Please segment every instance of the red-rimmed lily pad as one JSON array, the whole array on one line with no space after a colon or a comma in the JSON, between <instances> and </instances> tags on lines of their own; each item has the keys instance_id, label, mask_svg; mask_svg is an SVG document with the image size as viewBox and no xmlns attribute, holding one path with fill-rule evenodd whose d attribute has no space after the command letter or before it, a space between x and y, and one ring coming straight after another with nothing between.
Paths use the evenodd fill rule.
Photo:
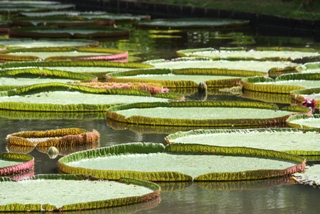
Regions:
<instances>
[{"instance_id":1,"label":"red-rimmed lily pad","mask_svg":"<svg viewBox=\"0 0 320 214\"><path fill-rule=\"evenodd\" d=\"M309 115L307 114L304 114L300 115L295 115L288 118L286 122L288 126L295 128L306 129L315 129L319 130L320 128L320 115L318 114Z\"/></svg>"},{"instance_id":2,"label":"red-rimmed lily pad","mask_svg":"<svg viewBox=\"0 0 320 214\"><path fill-rule=\"evenodd\" d=\"M146 21L144 20L139 21L134 25L141 28L166 29L182 29L189 28L187 29L202 28L206 28L221 29L241 27L248 27L249 25L249 21L245 20L223 19L206 19L187 18L183 19L155 19Z\"/></svg>"},{"instance_id":3,"label":"red-rimmed lily pad","mask_svg":"<svg viewBox=\"0 0 320 214\"><path fill-rule=\"evenodd\" d=\"M181 50L177 51L178 56L201 57L206 57L217 60L251 60L274 61L291 61L302 58L307 57L320 57L319 51L309 48L284 48L278 47L274 48L264 47L257 47L257 48L249 50L238 48L232 49L234 48L223 48L217 49L211 48L193 49Z\"/></svg>"},{"instance_id":4,"label":"red-rimmed lily pad","mask_svg":"<svg viewBox=\"0 0 320 214\"><path fill-rule=\"evenodd\" d=\"M122 176L127 176L139 179L154 181L187 181L191 180L198 181L250 180L285 176L303 170L305 166L305 160L301 157L282 152L249 148L219 147L204 145L171 144L165 147L161 144L153 143L129 143L80 152L68 155L58 160L59 169L63 172L71 174L75 172L83 174L89 174L95 177L111 180L118 180Z\"/></svg>"},{"instance_id":5,"label":"red-rimmed lily pad","mask_svg":"<svg viewBox=\"0 0 320 214\"><path fill-rule=\"evenodd\" d=\"M250 126L259 127L266 127L276 125L284 124L287 118L294 113L301 112L310 112L309 108L299 107L294 107L290 110L289 108L279 110L278 106L271 104L255 102L233 101L207 101L203 102L197 101L187 101L183 102L176 102L136 103L124 105L120 105L111 107L107 110L107 118L113 120L120 122L144 125L173 126L206 127L246 127Z\"/></svg>"},{"instance_id":6,"label":"red-rimmed lily pad","mask_svg":"<svg viewBox=\"0 0 320 214\"><path fill-rule=\"evenodd\" d=\"M3 153L1 154L0 155L0 176L4 176L16 174L23 173L32 169L33 169L34 165L34 158L30 155L26 154L10 153Z\"/></svg>"},{"instance_id":7,"label":"red-rimmed lily pad","mask_svg":"<svg viewBox=\"0 0 320 214\"><path fill-rule=\"evenodd\" d=\"M97 38L101 37L106 38L110 38L114 37L119 39L124 37L128 37L130 35L130 31L127 29L115 28L106 26L102 26L74 27L63 28L55 27L49 27L43 26L45 27L31 27L11 28L9 33L11 37L20 37L43 38Z\"/></svg>"},{"instance_id":8,"label":"red-rimmed lily pad","mask_svg":"<svg viewBox=\"0 0 320 214\"><path fill-rule=\"evenodd\" d=\"M208 129L204 130L204 129L193 130L185 132L179 132L168 135L165 139L166 143L197 144L231 147L246 147L253 148L274 150L286 152L297 155L307 156L320 155L320 149L318 148L320 137L319 132L315 131L304 131L296 129L283 128L277 129Z\"/></svg>"},{"instance_id":9,"label":"red-rimmed lily pad","mask_svg":"<svg viewBox=\"0 0 320 214\"><path fill-rule=\"evenodd\" d=\"M123 178L118 181L104 181L92 179L79 175L52 175L38 175L33 178L16 181L4 179L0 182L1 190L1 194L5 195L0 202L0 211L36 211L40 212L47 211L64 211L94 209L128 205L148 201L158 197L160 193L160 187L153 183L145 181L128 178ZM50 185L56 188L48 194L46 190ZM21 187L24 190L21 193Z\"/></svg>"},{"instance_id":10,"label":"red-rimmed lily pad","mask_svg":"<svg viewBox=\"0 0 320 214\"><path fill-rule=\"evenodd\" d=\"M84 60L103 60L123 62L127 62L128 58L128 53L117 49L114 49L95 47L39 47L37 48L30 48L12 49L1 52L0 56L0 60L5 62L6 61L41 61L46 60L44 61L71 60L77 60L75 61Z\"/></svg>"}]
</instances>

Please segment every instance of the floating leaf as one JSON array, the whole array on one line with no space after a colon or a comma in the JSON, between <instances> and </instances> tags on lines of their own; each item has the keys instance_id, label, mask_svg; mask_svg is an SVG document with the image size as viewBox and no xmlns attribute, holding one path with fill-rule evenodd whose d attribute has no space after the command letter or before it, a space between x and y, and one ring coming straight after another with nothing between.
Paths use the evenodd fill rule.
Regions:
<instances>
[{"instance_id":1,"label":"floating leaf","mask_svg":"<svg viewBox=\"0 0 320 214\"><path fill-rule=\"evenodd\" d=\"M244 20L220 19L197 19L193 18L188 19L186 18L184 19L155 19L147 21L138 21L135 25L135 26L143 28L167 29L183 29L187 28L189 29L206 27L207 28L220 29L240 27L247 27L250 21Z\"/></svg>"},{"instance_id":2,"label":"floating leaf","mask_svg":"<svg viewBox=\"0 0 320 214\"><path fill-rule=\"evenodd\" d=\"M31 170L34 166L34 159L31 155L14 153L3 153L1 154L0 155L0 176L4 176L9 175L22 173Z\"/></svg>"},{"instance_id":3,"label":"floating leaf","mask_svg":"<svg viewBox=\"0 0 320 214\"><path fill-rule=\"evenodd\" d=\"M319 129L320 127L320 116L319 114L315 114L311 115L301 114L303 115L295 115L288 118L286 122L288 126L295 128L306 129Z\"/></svg>"},{"instance_id":4,"label":"floating leaf","mask_svg":"<svg viewBox=\"0 0 320 214\"><path fill-rule=\"evenodd\" d=\"M206 129L208 130L201 129L184 132L179 132L168 135L165 139L167 143L199 144L230 147L248 147L253 148L274 150L286 152L297 155L307 156L320 155L320 149L318 149L318 143L320 139L320 134L316 131L305 131L293 129L283 129L280 128L276 129L240 129L242 130L234 129Z\"/></svg>"},{"instance_id":5,"label":"floating leaf","mask_svg":"<svg viewBox=\"0 0 320 214\"><path fill-rule=\"evenodd\" d=\"M27 131L14 133L7 135L6 139L8 143L21 146L38 147L53 147L51 146L59 147L68 146L72 147L76 145L91 144L96 142L100 139L100 135L95 129L91 132L83 129L75 128L64 128L66 129L61 129L41 131Z\"/></svg>"},{"instance_id":6,"label":"floating leaf","mask_svg":"<svg viewBox=\"0 0 320 214\"><path fill-rule=\"evenodd\" d=\"M320 186L320 182L319 178L320 172L320 165L318 164L317 164L310 166L306 166L305 171L303 172L298 173L294 173L292 177L297 183L306 185L307 184L311 186L317 187Z\"/></svg>"},{"instance_id":7,"label":"floating leaf","mask_svg":"<svg viewBox=\"0 0 320 214\"><path fill-rule=\"evenodd\" d=\"M89 209L94 209L127 205L147 201L160 196L160 187L154 183L128 178L123 178L117 182L115 181L107 181L89 180L83 176L77 175L48 175L39 175L31 179L25 179L17 182L5 180L0 181L1 191L6 197L2 198L0 205L0 211L36 211L40 212L47 211L62 211L75 210L77 211ZM50 186L56 187L49 194L45 190ZM23 186L24 192L20 191Z\"/></svg>"},{"instance_id":8,"label":"floating leaf","mask_svg":"<svg viewBox=\"0 0 320 214\"><path fill-rule=\"evenodd\" d=\"M256 179L260 179L283 176L303 170L305 166L305 160L301 157L282 152L249 148L221 147L202 145L171 144L165 148L162 144L148 143L131 143L85 151L68 155L58 160L59 169L65 173L74 173L89 174L95 177L111 180L116 180L123 176L129 176L134 178L155 181L186 181L190 180L201 181L247 180Z\"/></svg>"},{"instance_id":9,"label":"floating leaf","mask_svg":"<svg viewBox=\"0 0 320 214\"><path fill-rule=\"evenodd\" d=\"M292 110L279 110L276 105L255 102L229 101L208 101L204 102L194 101L187 101L185 102L171 102L167 103L163 102L151 103L136 103L124 105L120 105L112 107L107 110L107 118L113 120L120 122L144 125L175 126L204 127L244 127L248 126L263 127L282 124L285 123L286 119L292 114ZM300 108L298 109L293 109L297 112L310 112L309 108Z\"/></svg>"},{"instance_id":10,"label":"floating leaf","mask_svg":"<svg viewBox=\"0 0 320 214\"><path fill-rule=\"evenodd\" d=\"M302 58L307 57L315 56L320 57L319 52L313 49L309 49L305 48L301 49L297 48L280 48L282 47L272 48L258 47L255 49L249 50L236 48L235 50L232 48L221 48L219 50L212 48L193 49L181 50L177 51L178 56L201 57L208 57L212 59L219 60L251 60L274 61L291 61Z\"/></svg>"},{"instance_id":11,"label":"floating leaf","mask_svg":"<svg viewBox=\"0 0 320 214\"><path fill-rule=\"evenodd\" d=\"M311 88L309 89L304 89L291 91L290 95L292 99L296 100L302 103L306 101L306 100L311 102L313 99L314 103L313 106L309 106L315 108L320 108L320 88Z\"/></svg>"}]
</instances>

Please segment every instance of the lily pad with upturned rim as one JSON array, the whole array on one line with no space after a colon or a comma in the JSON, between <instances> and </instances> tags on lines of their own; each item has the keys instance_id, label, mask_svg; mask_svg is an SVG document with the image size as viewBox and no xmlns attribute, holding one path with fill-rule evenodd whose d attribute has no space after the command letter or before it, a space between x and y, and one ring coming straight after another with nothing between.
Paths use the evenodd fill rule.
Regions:
<instances>
[{"instance_id":1,"label":"lily pad with upturned rim","mask_svg":"<svg viewBox=\"0 0 320 214\"><path fill-rule=\"evenodd\" d=\"M5 62L6 61L41 61L46 60L44 61L73 60L77 60L75 61L84 60L103 60L119 62L128 62L128 53L120 50L114 49L95 47L39 47L37 48L30 48L12 49L1 52L0 56L0 60Z\"/></svg>"},{"instance_id":2,"label":"lily pad with upturned rim","mask_svg":"<svg viewBox=\"0 0 320 214\"><path fill-rule=\"evenodd\" d=\"M311 111L307 108L301 107L295 107L280 110L279 111L278 106L272 104L253 102L231 101L210 101L203 102L197 101L187 101L183 102L175 102L137 103L115 106L108 108L106 114L108 119L131 124L165 126L213 127L266 127L268 126L284 124L287 118L295 112L301 112L308 113Z\"/></svg>"},{"instance_id":3,"label":"lily pad with upturned rim","mask_svg":"<svg viewBox=\"0 0 320 214\"><path fill-rule=\"evenodd\" d=\"M136 22L135 25L136 27L145 28L166 29L187 29L202 28L207 27L205 28L221 29L241 27L248 27L249 25L249 21L245 20L225 19L206 19L186 18L184 19L155 19L147 21L143 20Z\"/></svg>"},{"instance_id":4,"label":"lily pad with upturned rim","mask_svg":"<svg viewBox=\"0 0 320 214\"><path fill-rule=\"evenodd\" d=\"M217 60L251 60L274 61L292 61L298 59L306 57L320 57L319 51L315 50L311 48L283 48L279 47L275 48L269 47L257 47L257 48L250 50L243 49L239 48L221 48L219 50L212 48L193 49L181 50L177 51L178 56L201 57L206 57Z\"/></svg>"},{"instance_id":5,"label":"lily pad with upturned rim","mask_svg":"<svg viewBox=\"0 0 320 214\"><path fill-rule=\"evenodd\" d=\"M67 28L49 27L25 27L10 29L9 34L12 37L20 37L43 38L100 38L98 37L108 38L117 37L115 38L127 37L130 35L130 31L128 29L114 28L106 26L107 27L99 26L101 27L91 26L86 27L71 27Z\"/></svg>"},{"instance_id":6,"label":"lily pad with upturned rim","mask_svg":"<svg viewBox=\"0 0 320 214\"><path fill-rule=\"evenodd\" d=\"M81 39L77 39L69 40L71 39L66 40L60 39L59 40L55 39L47 39L41 38L37 40L35 40L28 38L22 38L18 39L14 38L9 38L11 39L0 39L0 44L5 46L7 48L5 49L26 48L47 47L63 47L70 46L74 47L85 46L90 46L95 47L99 46L99 42L94 40Z\"/></svg>"},{"instance_id":7,"label":"lily pad with upturned rim","mask_svg":"<svg viewBox=\"0 0 320 214\"><path fill-rule=\"evenodd\" d=\"M292 177L297 183L306 185L307 184L314 187L318 187L320 186L320 182L319 178L320 174L320 165L318 164L317 164L310 166L306 166L305 171L303 172L298 173L294 173Z\"/></svg>"},{"instance_id":8,"label":"lily pad with upturned rim","mask_svg":"<svg viewBox=\"0 0 320 214\"><path fill-rule=\"evenodd\" d=\"M219 147L204 145L171 144L165 147L164 145L156 143L129 143L80 152L68 155L58 160L58 165L61 172L71 174L75 172L83 174L89 174L95 177L111 180L117 180L122 176L128 176L133 178L154 181L214 181L237 180L250 180L261 179L284 176L303 170L305 166L305 160L301 157L282 152L249 148Z\"/></svg>"},{"instance_id":9,"label":"lily pad with upturned rim","mask_svg":"<svg viewBox=\"0 0 320 214\"><path fill-rule=\"evenodd\" d=\"M313 129L320 130L320 116L319 114L315 114L311 115L301 114L303 115L295 115L290 117L286 120L286 124L290 127L304 129Z\"/></svg>"},{"instance_id":10,"label":"lily pad with upturned rim","mask_svg":"<svg viewBox=\"0 0 320 214\"><path fill-rule=\"evenodd\" d=\"M306 100L314 100L314 108L319 108L320 110L320 88L312 88L308 89L304 89L291 91L290 95L293 100L296 100L302 103L303 102Z\"/></svg>"},{"instance_id":11,"label":"lily pad with upturned rim","mask_svg":"<svg viewBox=\"0 0 320 214\"><path fill-rule=\"evenodd\" d=\"M70 146L71 147L77 145L92 144L100 140L100 134L95 130L91 131L91 132L83 129L77 128L66 128L64 129L60 129L40 131L41 130L18 132L7 135L6 139L9 144L21 146L34 147L49 147L53 146L58 147L66 146L66 147Z\"/></svg>"},{"instance_id":12,"label":"lily pad with upturned rim","mask_svg":"<svg viewBox=\"0 0 320 214\"><path fill-rule=\"evenodd\" d=\"M30 170L33 169L34 165L34 158L30 155L26 154L10 153L3 153L1 154L0 155L0 176L4 176L9 175L22 173Z\"/></svg>"},{"instance_id":13,"label":"lily pad with upturned rim","mask_svg":"<svg viewBox=\"0 0 320 214\"><path fill-rule=\"evenodd\" d=\"M295 129L285 128L277 129L208 129L204 130L204 129L193 130L185 132L178 132L168 135L165 139L166 143L170 144L174 143L189 144L197 144L232 147L246 147L262 149L276 150L306 157L308 159L306 156L320 155L320 149L318 148L320 139L320 134L316 131L306 131Z\"/></svg>"},{"instance_id":14,"label":"lily pad with upturned rim","mask_svg":"<svg viewBox=\"0 0 320 214\"><path fill-rule=\"evenodd\" d=\"M150 92L142 90L126 89L108 89L96 88L85 86L52 82L53 83L41 84L37 84L2 92L0 98L0 109L4 110L27 111L70 112L99 112L104 111L111 106L126 103L133 103L162 101L164 102L172 99L172 95L168 94L168 97L165 93L160 96L151 96Z\"/></svg>"},{"instance_id":15,"label":"lily pad with upturned rim","mask_svg":"<svg viewBox=\"0 0 320 214\"><path fill-rule=\"evenodd\" d=\"M145 181L128 178L122 178L118 181L102 181L91 179L81 175L49 175L38 175L30 179L25 179L17 182L2 178L0 182L1 189L1 193L6 196L0 202L0 211L36 211L40 212L47 211L64 211L94 209L134 204L150 200L159 197L160 191L160 187L153 183ZM56 187L48 195L46 190L50 186ZM20 191L23 187L23 192Z\"/></svg>"}]
</instances>

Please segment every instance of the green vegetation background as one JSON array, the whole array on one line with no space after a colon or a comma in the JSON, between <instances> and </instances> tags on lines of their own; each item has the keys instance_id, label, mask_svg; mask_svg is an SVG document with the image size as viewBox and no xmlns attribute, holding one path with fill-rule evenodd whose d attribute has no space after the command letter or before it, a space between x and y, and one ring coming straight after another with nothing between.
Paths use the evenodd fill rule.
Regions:
<instances>
[{"instance_id":1,"label":"green vegetation background","mask_svg":"<svg viewBox=\"0 0 320 214\"><path fill-rule=\"evenodd\" d=\"M257 13L261 13L286 17L291 18L303 19L312 20L320 20L320 0L142 0L148 2L160 2L164 3L184 5L200 7L219 9L236 11Z\"/></svg>"}]
</instances>

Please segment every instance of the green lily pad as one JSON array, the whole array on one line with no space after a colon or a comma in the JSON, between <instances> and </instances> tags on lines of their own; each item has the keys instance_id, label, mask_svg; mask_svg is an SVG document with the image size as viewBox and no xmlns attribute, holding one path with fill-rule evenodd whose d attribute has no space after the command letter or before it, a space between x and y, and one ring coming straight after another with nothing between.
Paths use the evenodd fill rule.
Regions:
<instances>
[{"instance_id":1,"label":"green lily pad","mask_svg":"<svg viewBox=\"0 0 320 214\"><path fill-rule=\"evenodd\" d=\"M45 11L64 10L68 10L75 9L75 5L73 4L61 4L60 2L56 1L3 1L5 2L0 2L0 13L9 13L28 12Z\"/></svg>"},{"instance_id":2,"label":"green lily pad","mask_svg":"<svg viewBox=\"0 0 320 214\"><path fill-rule=\"evenodd\" d=\"M0 205L0 211L36 211L40 212L47 211L54 211L81 210L103 208L116 206L120 206L143 202L155 198L159 196L160 188L158 185L149 182L127 178L123 178L119 181L107 181L89 180L83 176L75 175L39 175L34 178L21 180L16 182L3 179L0 184L3 196ZM48 195L46 190L50 185L55 187ZM21 188L23 188L24 192L21 192Z\"/></svg>"},{"instance_id":3,"label":"green lily pad","mask_svg":"<svg viewBox=\"0 0 320 214\"><path fill-rule=\"evenodd\" d=\"M95 88L87 86L59 83L52 82L47 84L36 84L4 92L0 98L0 109L7 110L26 111L42 111L65 112L97 112L104 111L111 106L126 103L135 103L144 102L167 101L172 98L166 98L165 94L161 98L151 96L149 92L140 90L128 89L130 90L122 89L109 89Z\"/></svg>"},{"instance_id":4,"label":"green lily pad","mask_svg":"<svg viewBox=\"0 0 320 214\"><path fill-rule=\"evenodd\" d=\"M23 12L19 14L19 15L27 17L54 17L58 16L58 17L62 16L75 17L83 17L83 18L95 20L96 19L107 19L114 20L118 23L119 22L125 22L141 20L150 20L150 16L146 15L139 15L123 14L119 14L109 13L101 11L92 11L88 12L76 11L49 11L47 12Z\"/></svg>"},{"instance_id":5,"label":"green lily pad","mask_svg":"<svg viewBox=\"0 0 320 214\"><path fill-rule=\"evenodd\" d=\"M298 64L286 61L268 61L238 60L234 61L218 60L213 60L208 58L190 57L182 57L171 60L165 60L161 59L155 60L151 60L144 62L152 65L156 68L161 69L170 69L174 70L185 69L207 69L211 68L212 69L224 71L225 73L235 71L252 71L255 75L259 75L263 74L267 75L269 70L275 67L284 68L290 66L294 67L299 65ZM250 77L251 75L246 74Z\"/></svg>"},{"instance_id":6,"label":"green lily pad","mask_svg":"<svg viewBox=\"0 0 320 214\"><path fill-rule=\"evenodd\" d=\"M319 129L320 127L320 115L318 114L309 115L307 114L303 114L301 115L295 115L288 118L286 122L288 126L295 128L306 129Z\"/></svg>"},{"instance_id":7,"label":"green lily pad","mask_svg":"<svg viewBox=\"0 0 320 214\"><path fill-rule=\"evenodd\" d=\"M297 67L297 70L302 73L320 73L320 62L313 62L311 63L306 63Z\"/></svg>"},{"instance_id":8,"label":"green lily pad","mask_svg":"<svg viewBox=\"0 0 320 214\"><path fill-rule=\"evenodd\" d=\"M242 49L222 48L219 50L213 48L193 49L181 50L177 51L178 56L201 57L206 57L217 60L251 60L274 61L291 61L302 58L307 57L318 57L320 56L319 52L313 49L303 48L305 49L291 48L270 48L258 47L255 49L250 50Z\"/></svg>"},{"instance_id":9,"label":"green lily pad","mask_svg":"<svg viewBox=\"0 0 320 214\"><path fill-rule=\"evenodd\" d=\"M255 91L243 90L243 92L240 96L247 99L260 101L270 103L287 104L291 104L291 97L289 94L277 93L268 93Z\"/></svg>"},{"instance_id":10,"label":"green lily pad","mask_svg":"<svg viewBox=\"0 0 320 214\"><path fill-rule=\"evenodd\" d=\"M5 176L9 175L22 173L30 170L33 169L34 165L34 159L31 155L14 153L4 153L0 154L0 176Z\"/></svg>"},{"instance_id":11,"label":"green lily pad","mask_svg":"<svg viewBox=\"0 0 320 214\"><path fill-rule=\"evenodd\" d=\"M297 183L306 185L307 184L311 186L316 187L320 186L320 182L319 178L320 172L320 165L318 164L317 164L310 166L306 166L305 170L304 172L294 173L292 177Z\"/></svg>"},{"instance_id":12,"label":"green lily pad","mask_svg":"<svg viewBox=\"0 0 320 214\"><path fill-rule=\"evenodd\" d=\"M58 160L58 165L60 170L65 173L70 173L77 172L83 174L89 174L96 177L111 180L116 180L125 175L135 178L153 181L186 181L190 180L199 181L204 181L243 180L260 179L283 176L302 170L305 166L305 160L300 157L286 153L269 150L264 150L249 148L235 148L219 147L204 145L171 144L165 147L161 144L151 143L129 143L71 154L64 157Z\"/></svg>"},{"instance_id":13,"label":"green lily pad","mask_svg":"<svg viewBox=\"0 0 320 214\"><path fill-rule=\"evenodd\" d=\"M167 103L161 102L151 103L135 103L131 104L114 106L108 109L106 114L108 119L114 120L119 122L143 125L175 126L204 127L244 127L248 126L263 127L275 125L284 124L286 120L293 112L285 110L278 110L277 105L256 102L228 101L208 101L204 102L194 101L187 101L185 102L171 102ZM311 111L307 108L300 107L297 111L305 112L309 112Z\"/></svg>"},{"instance_id":14,"label":"green lily pad","mask_svg":"<svg viewBox=\"0 0 320 214\"><path fill-rule=\"evenodd\" d=\"M94 26L113 26L115 22L114 20L108 18L108 19L97 17L94 19L88 19L84 17L77 16L59 15L61 16L45 17L13 17L10 21L10 25L14 27L39 26L48 26L69 27L75 27Z\"/></svg>"},{"instance_id":15,"label":"green lily pad","mask_svg":"<svg viewBox=\"0 0 320 214\"><path fill-rule=\"evenodd\" d=\"M312 101L310 100L314 100L314 104L313 108L320 108L320 88L312 88L308 89L304 89L291 91L290 95L293 100L296 100L302 103L303 102L307 100Z\"/></svg>"},{"instance_id":16,"label":"green lily pad","mask_svg":"<svg viewBox=\"0 0 320 214\"><path fill-rule=\"evenodd\" d=\"M63 28L55 27L49 27L43 26L45 27L31 27L11 28L9 33L11 37L20 37L43 38L97 38L101 37L106 38L110 38L114 37L118 39L129 36L130 32L128 29L115 28L106 26L100 26L74 27Z\"/></svg>"},{"instance_id":17,"label":"green lily pad","mask_svg":"<svg viewBox=\"0 0 320 214\"><path fill-rule=\"evenodd\" d=\"M0 39L0 44L5 46L6 48L7 49L22 48L53 47L69 47L69 46L73 47L86 46L90 46L94 47L99 45L98 41L82 39L74 39L70 40L70 39L66 40L62 39L45 39L41 38L37 40L30 39L26 38L16 39L18 38L11 38L9 39Z\"/></svg>"},{"instance_id":18,"label":"green lily pad","mask_svg":"<svg viewBox=\"0 0 320 214\"><path fill-rule=\"evenodd\" d=\"M43 68L44 69L34 68L27 68L23 69L12 69L2 70L0 74L0 90L7 90L13 88L22 88L20 87L36 84L55 82L67 83L80 80L85 81L93 81L97 79L97 77L89 74L84 74L72 72L52 70L47 69Z\"/></svg>"},{"instance_id":19,"label":"green lily pad","mask_svg":"<svg viewBox=\"0 0 320 214\"><path fill-rule=\"evenodd\" d=\"M12 49L4 51L0 54L0 61L40 61L47 60L45 61L60 60L107 60L112 61L127 62L128 58L128 53L120 50L114 49L103 48L95 47L52 47L44 48L38 47L40 48L32 48Z\"/></svg>"},{"instance_id":20,"label":"green lily pad","mask_svg":"<svg viewBox=\"0 0 320 214\"><path fill-rule=\"evenodd\" d=\"M91 144L99 141L100 135L96 130L90 132L86 130L78 128L67 128L63 129L50 130L42 131L38 130L24 132L20 132L14 133L7 135L6 139L9 144L30 147L49 147L53 146L58 147L66 146L66 147L70 146L71 147L76 145Z\"/></svg>"},{"instance_id":21,"label":"green lily pad","mask_svg":"<svg viewBox=\"0 0 320 214\"><path fill-rule=\"evenodd\" d=\"M147 21L142 20L135 23L135 26L143 28L167 29L171 29L194 28L205 28L203 27L210 28L219 29L242 27L246 27L249 25L249 21L245 20L220 19L197 19L193 18L188 19L186 18L184 19L155 19Z\"/></svg>"},{"instance_id":22,"label":"green lily pad","mask_svg":"<svg viewBox=\"0 0 320 214\"><path fill-rule=\"evenodd\" d=\"M200 129L198 130L193 130L185 132L179 132L168 135L165 139L167 143L199 144L208 145L232 147L246 147L253 148L274 150L286 152L297 155L307 156L320 155L320 150L318 147L318 143L320 139L320 134L316 131L305 131L293 129L243 129L239 130L233 129L216 129L206 129L208 130Z\"/></svg>"}]
</instances>

